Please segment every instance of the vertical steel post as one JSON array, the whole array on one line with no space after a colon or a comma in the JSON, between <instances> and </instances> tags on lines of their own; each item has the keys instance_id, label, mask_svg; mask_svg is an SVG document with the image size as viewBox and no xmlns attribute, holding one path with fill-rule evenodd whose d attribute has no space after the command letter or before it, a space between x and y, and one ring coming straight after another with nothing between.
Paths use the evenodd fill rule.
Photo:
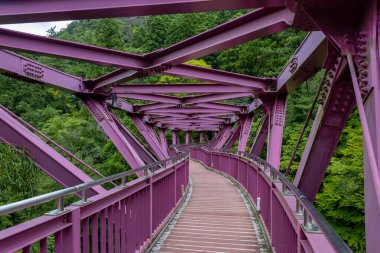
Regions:
<instances>
[{"instance_id":1,"label":"vertical steel post","mask_svg":"<svg viewBox=\"0 0 380 253\"><path fill-rule=\"evenodd\" d=\"M185 143L187 146L190 142L190 132L188 131L186 131L186 136Z\"/></svg>"},{"instance_id":2,"label":"vertical steel post","mask_svg":"<svg viewBox=\"0 0 380 253\"><path fill-rule=\"evenodd\" d=\"M270 131L268 145L268 156L267 160L274 168L279 169L281 156L281 149L282 145L283 131L285 124L286 100L286 96L282 95L277 95L272 107L270 111L271 115L270 116Z\"/></svg>"}]
</instances>

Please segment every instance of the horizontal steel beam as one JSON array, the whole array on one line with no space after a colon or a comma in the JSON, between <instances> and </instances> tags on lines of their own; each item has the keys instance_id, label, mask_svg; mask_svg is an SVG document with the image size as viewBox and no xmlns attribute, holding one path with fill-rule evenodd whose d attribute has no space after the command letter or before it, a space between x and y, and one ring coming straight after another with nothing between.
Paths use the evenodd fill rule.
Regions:
<instances>
[{"instance_id":1,"label":"horizontal steel beam","mask_svg":"<svg viewBox=\"0 0 380 253\"><path fill-rule=\"evenodd\" d=\"M164 103L177 104L181 104L182 101L181 98L177 97L166 96L160 95L140 94L119 94L118 97L123 98L127 98L132 99L149 101L156 102Z\"/></svg>"},{"instance_id":2,"label":"horizontal steel beam","mask_svg":"<svg viewBox=\"0 0 380 253\"><path fill-rule=\"evenodd\" d=\"M222 122L214 121L206 121L199 119L179 119L173 118L175 119L157 120L153 121L156 123L167 124L173 124L192 123L202 123L215 124L226 123L226 121Z\"/></svg>"},{"instance_id":3,"label":"horizontal steel beam","mask_svg":"<svg viewBox=\"0 0 380 253\"><path fill-rule=\"evenodd\" d=\"M142 105L135 105L135 110L140 113L146 111L155 109L168 108L173 107L173 104L163 103L150 103L152 104Z\"/></svg>"},{"instance_id":4,"label":"horizontal steel beam","mask_svg":"<svg viewBox=\"0 0 380 253\"><path fill-rule=\"evenodd\" d=\"M234 93L239 92L248 93L253 91L253 89L248 87L242 87L235 85L209 84L189 84L186 83L182 84L141 84L125 85L121 85L113 87L111 93L116 94L122 94L126 93L129 94L133 93L144 94L165 94L188 93Z\"/></svg>"},{"instance_id":5,"label":"horizontal steel beam","mask_svg":"<svg viewBox=\"0 0 380 253\"><path fill-rule=\"evenodd\" d=\"M84 88L82 78L73 76L57 70L46 66L37 62L31 60L27 58L4 50L0 50L0 74L4 74L20 80L35 83L42 83L54 86L54 87L77 93L82 92Z\"/></svg>"},{"instance_id":6,"label":"horizontal steel beam","mask_svg":"<svg viewBox=\"0 0 380 253\"><path fill-rule=\"evenodd\" d=\"M56 0L52 1L48 0L15 0L11 1L0 1L0 24L39 22L49 21L90 19L99 18L125 17L170 14L215 11L232 10L251 8L281 6L284 4L282 0L270 0L272 1L260 0L249 1L243 0L127 0L123 1L117 0L107 0L106 3L102 0Z\"/></svg>"},{"instance_id":7,"label":"horizontal steel beam","mask_svg":"<svg viewBox=\"0 0 380 253\"><path fill-rule=\"evenodd\" d=\"M150 66L150 63L142 56L135 54L89 45L69 41L46 37L0 28L0 48L7 49L18 50L52 56L60 57L85 61L101 65L135 69L142 69Z\"/></svg>"},{"instance_id":8,"label":"horizontal steel beam","mask_svg":"<svg viewBox=\"0 0 380 253\"><path fill-rule=\"evenodd\" d=\"M218 103L199 103L195 104L197 107L204 108L217 109L229 111L237 113L243 113L247 111L247 106L233 105Z\"/></svg>"},{"instance_id":9,"label":"horizontal steel beam","mask_svg":"<svg viewBox=\"0 0 380 253\"><path fill-rule=\"evenodd\" d=\"M141 77L136 71L146 69L152 66L152 61L143 56L135 54L73 42L18 32L2 28L0 28L0 48L6 49L19 50L46 55L66 58L85 61L101 65L120 67L124 69L115 71L107 75L94 80L90 80L85 82L89 87L91 86L96 89L99 89L110 84L114 85L134 78ZM169 75L185 77L209 82L245 86L261 90L266 90L272 79L260 78L233 73L194 66L182 64L172 67L164 67L155 68L153 74L158 74L164 72Z\"/></svg>"},{"instance_id":10,"label":"horizontal steel beam","mask_svg":"<svg viewBox=\"0 0 380 253\"><path fill-rule=\"evenodd\" d=\"M232 105L216 103L201 103L193 105L199 108L219 109L233 112L242 113L246 111L246 107L244 106ZM148 113L152 110L167 108L177 108L179 107L175 107L173 104L155 103L151 104L139 106L135 106L135 111L138 112L143 112Z\"/></svg>"},{"instance_id":11,"label":"horizontal steel beam","mask_svg":"<svg viewBox=\"0 0 380 253\"><path fill-rule=\"evenodd\" d=\"M189 78L197 80L228 85L232 85L243 86L253 88L261 91L265 90L273 83L274 79L270 78L260 78L247 75L240 74L219 70L189 65L187 64L180 64L169 69L164 72L165 74L173 76Z\"/></svg>"},{"instance_id":12,"label":"horizontal steel beam","mask_svg":"<svg viewBox=\"0 0 380 253\"><path fill-rule=\"evenodd\" d=\"M239 98L250 97L252 96L252 93L229 93L225 94L214 94L197 96L181 98L183 99L185 104L192 104L210 102L219 101L223 100Z\"/></svg>"},{"instance_id":13,"label":"horizontal steel beam","mask_svg":"<svg viewBox=\"0 0 380 253\"><path fill-rule=\"evenodd\" d=\"M168 109L159 109L151 110L150 109L149 114L164 113L181 113L188 114L207 113L221 113L226 114L230 113L231 115L231 112L226 111L218 109L214 109L198 108L172 108Z\"/></svg>"}]
</instances>

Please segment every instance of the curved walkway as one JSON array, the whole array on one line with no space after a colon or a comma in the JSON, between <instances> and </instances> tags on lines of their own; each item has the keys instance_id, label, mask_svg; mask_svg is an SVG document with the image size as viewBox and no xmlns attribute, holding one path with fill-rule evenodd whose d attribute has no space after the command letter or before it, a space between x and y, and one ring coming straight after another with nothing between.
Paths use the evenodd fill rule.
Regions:
<instances>
[{"instance_id":1,"label":"curved walkway","mask_svg":"<svg viewBox=\"0 0 380 253\"><path fill-rule=\"evenodd\" d=\"M254 224L250 213L243 198L238 190L228 179L209 170L208 170L198 162L190 161L190 176L192 180L192 193L190 198L174 226L160 248L160 252L164 253L173 252L181 252L185 253L190 252L261 252L258 241Z\"/></svg>"}]
</instances>

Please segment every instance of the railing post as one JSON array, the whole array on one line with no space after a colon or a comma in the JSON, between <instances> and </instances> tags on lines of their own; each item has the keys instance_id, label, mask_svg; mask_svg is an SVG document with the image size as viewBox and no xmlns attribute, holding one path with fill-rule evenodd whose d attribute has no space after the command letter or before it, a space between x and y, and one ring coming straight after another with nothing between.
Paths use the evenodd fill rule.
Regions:
<instances>
[{"instance_id":1,"label":"railing post","mask_svg":"<svg viewBox=\"0 0 380 253\"><path fill-rule=\"evenodd\" d=\"M70 215L68 215L69 219L70 220L66 221L71 223L71 226L67 228L62 231L62 239L64 243L62 245L62 252L66 252L79 253L81 252L81 222L80 207L73 209Z\"/></svg>"},{"instance_id":2,"label":"railing post","mask_svg":"<svg viewBox=\"0 0 380 253\"><path fill-rule=\"evenodd\" d=\"M150 236L153 234L153 176L152 176L148 178L149 182L149 204L150 212L149 210L150 215L149 219L150 223L150 232L149 230ZM148 170L149 172L148 168L145 172L145 174Z\"/></svg>"},{"instance_id":3,"label":"railing post","mask_svg":"<svg viewBox=\"0 0 380 253\"><path fill-rule=\"evenodd\" d=\"M296 201L296 216L299 218L303 218L304 214L303 206L302 205L298 199Z\"/></svg>"},{"instance_id":4,"label":"railing post","mask_svg":"<svg viewBox=\"0 0 380 253\"><path fill-rule=\"evenodd\" d=\"M174 184L174 202L176 205L177 201L177 161L175 158L174 163L174 179L175 177ZM185 168L185 178L186 176L186 166ZM186 161L185 162L186 164ZM185 179L186 181L186 178Z\"/></svg>"}]
</instances>

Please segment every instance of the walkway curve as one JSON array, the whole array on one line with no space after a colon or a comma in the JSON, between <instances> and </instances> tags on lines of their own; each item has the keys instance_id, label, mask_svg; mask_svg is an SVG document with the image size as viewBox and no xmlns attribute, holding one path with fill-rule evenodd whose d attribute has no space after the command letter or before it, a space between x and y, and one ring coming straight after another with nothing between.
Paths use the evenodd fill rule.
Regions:
<instances>
[{"instance_id":1,"label":"walkway curve","mask_svg":"<svg viewBox=\"0 0 380 253\"><path fill-rule=\"evenodd\" d=\"M174 226L170 229L170 233L162 244L159 252L165 253L172 252L182 252L184 253L191 252L267 252L261 250L259 244L260 239L257 238L257 226L255 226L253 218L247 207L246 203L238 189L226 178L206 168L198 162L190 161L190 176L192 180L192 193L188 202L184 208Z\"/></svg>"}]
</instances>

